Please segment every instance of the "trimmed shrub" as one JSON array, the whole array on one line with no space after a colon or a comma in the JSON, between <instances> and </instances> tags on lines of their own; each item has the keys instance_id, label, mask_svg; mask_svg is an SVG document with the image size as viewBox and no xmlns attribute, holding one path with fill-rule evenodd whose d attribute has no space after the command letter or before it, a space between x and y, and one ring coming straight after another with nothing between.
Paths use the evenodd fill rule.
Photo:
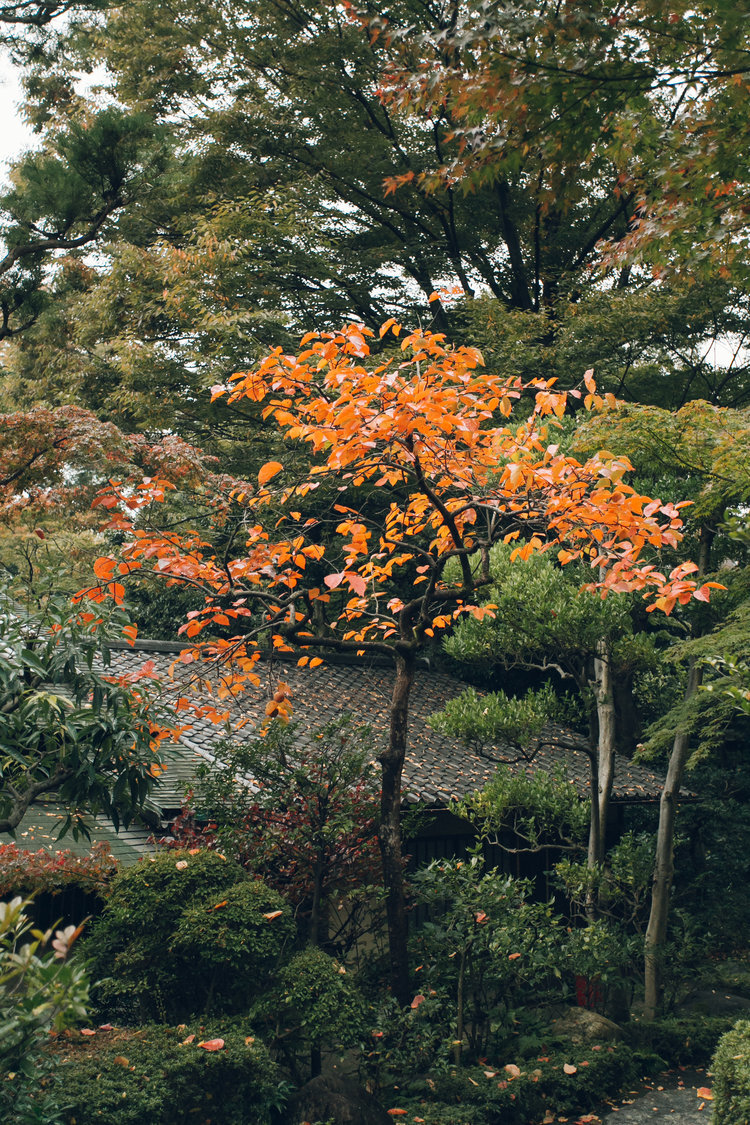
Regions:
<instances>
[{"instance_id":1,"label":"trimmed shrub","mask_svg":"<svg viewBox=\"0 0 750 1125\"><path fill-rule=\"evenodd\" d=\"M266 973L293 932L290 909L276 892L247 877L240 867L216 852L168 851L123 872L114 880L109 900L84 947L96 985L93 992L96 1003L112 1017L138 1021L177 1021L201 1013L247 1011L251 997L266 985Z\"/></svg>"},{"instance_id":2,"label":"trimmed shrub","mask_svg":"<svg viewBox=\"0 0 750 1125\"><path fill-rule=\"evenodd\" d=\"M287 1087L265 1047L245 1022L236 1020L171 1027L152 1025L131 1032L101 1031L84 1040L79 1036L67 1046L64 1063L59 1067L56 1094L66 1109L63 1120L71 1125L206 1125L211 1120L227 1125L268 1125L273 1110L284 1103Z\"/></svg>"},{"instance_id":3,"label":"trimmed shrub","mask_svg":"<svg viewBox=\"0 0 750 1125\"><path fill-rule=\"evenodd\" d=\"M631 1047L652 1052L663 1060L666 1066L704 1066L709 1064L721 1036L732 1027L736 1016L718 1016L691 1015L680 1017L668 1017L652 1022L631 1021L623 1027L624 1040Z\"/></svg>"},{"instance_id":4,"label":"trimmed shrub","mask_svg":"<svg viewBox=\"0 0 750 1125\"><path fill-rule=\"evenodd\" d=\"M719 1042L712 1064L714 1104L713 1125L750 1125L750 1020L738 1021L732 1030L723 1035Z\"/></svg>"},{"instance_id":5,"label":"trimmed shrub","mask_svg":"<svg viewBox=\"0 0 750 1125\"><path fill-rule=\"evenodd\" d=\"M212 992L222 999L222 1010L227 1010L227 1004L233 1007L232 999L246 1008L247 998L256 995L276 966L284 948L291 946L296 934L296 929L290 908L277 892L258 879L251 878L236 884L221 892L221 899L214 894L202 899L184 911L170 940L169 951L187 969L192 966L211 978Z\"/></svg>"},{"instance_id":6,"label":"trimmed shrub","mask_svg":"<svg viewBox=\"0 0 750 1125\"><path fill-rule=\"evenodd\" d=\"M308 948L296 955L280 972L279 1018L305 1043L312 1046L325 1045L351 1046L361 1040L365 1029L365 1005L351 977L341 964L318 948Z\"/></svg>"}]
</instances>

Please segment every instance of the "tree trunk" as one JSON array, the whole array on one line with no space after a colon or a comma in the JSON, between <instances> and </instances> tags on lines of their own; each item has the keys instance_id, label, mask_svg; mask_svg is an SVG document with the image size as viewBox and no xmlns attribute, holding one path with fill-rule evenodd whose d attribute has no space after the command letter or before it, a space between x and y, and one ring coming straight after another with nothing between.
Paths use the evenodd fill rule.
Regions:
<instances>
[{"instance_id":1,"label":"tree trunk","mask_svg":"<svg viewBox=\"0 0 750 1125\"><path fill-rule=\"evenodd\" d=\"M403 874L401 823L401 778L407 745L409 697L415 670L415 658L411 652L396 652L396 675L391 702L389 744L380 756L382 772L381 813L378 834L382 861L389 945L391 988L396 999L405 1006L411 998L407 945L408 934Z\"/></svg>"},{"instance_id":2,"label":"tree trunk","mask_svg":"<svg viewBox=\"0 0 750 1125\"><path fill-rule=\"evenodd\" d=\"M614 690L609 643L603 639L597 646L597 656L594 661L596 702L598 725L598 742L597 746L598 766L598 834L595 844L596 863L603 863L606 852L606 840L609 805L614 777L616 757L616 720Z\"/></svg>"},{"instance_id":3,"label":"tree trunk","mask_svg":"<svg viewBox=\"0 0 750 1125\"><path fill-rule=\"evenodd\" d=\"M588 716L589 800L590 816L587 858L587 867L591 869L596 866L598 845L600 834L598 793L599 789L598 740L598 728L594 711L589 707ZM597 914L593 890L589 888L586 892L585 905L585 913L589 922L595 921ZM579 683L579 688L584 695L587 688L591 689L591 676L583 674Z\"/></svg>"},{"instance_id":4,"label":"tree trunk","mask_svg":"<svg viewBox=\"0 0 750 1125\"><path fill-rule=\"evenodd\" d=\"M645 939L645 1018L651 1020L656 1018L660 1010L662 997L662 962L664 946L666 942L670 898L674 872L673 851L676 808L683 774L689 751L690 729L677 731L670 756L666 780L661 796L650 914ZM685 698L689 699L699 688L702 678L702 670L692 661L689 670Z\"/></svg>"},{"instance_id":5,"label":"tree trunk","mask_svg":"<svg viewBox=\"0 0 750 1125\"><path fill-rule=\"evenodd\" d=\"M689 751L690 730L688 726L676 732L669 761L667 776L661 796L650 914L645 939L644 957L645 967L645 1019L654 1020L660 1010L662 999L662 960L666 940L670 898L674 873L673 852L676 809L683 774ZM713 532L704 526L701 530L698 577L703 577L708 570ZM692 660L689 666L685 697L688 701L699 689L702 679L702 669Z\"/></svg>"},{"instance_id":6,"label":"tree trunk","mask_svg":"<svg viewBox=\"0 0 750 1125\"><path fill-rule=\"evenodd\" d=\"M309 930L309 943L313 946L321 946L321 919L323 903L322 887L324 863L324 857L318 853L314 866L313 889ZM322 936L324 941L328 934L324 932Z\"/></svg>"}]
</instances>

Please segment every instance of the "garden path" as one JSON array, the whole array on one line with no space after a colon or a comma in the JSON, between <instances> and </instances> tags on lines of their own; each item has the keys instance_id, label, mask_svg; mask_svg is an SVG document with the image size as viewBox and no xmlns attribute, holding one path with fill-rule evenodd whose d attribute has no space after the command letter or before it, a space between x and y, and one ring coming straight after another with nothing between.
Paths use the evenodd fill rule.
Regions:
<instances>
[{"instance_id":1,"label":"garden path","mask_svg":"<svg viewBox=\"0 0 750 1125\"><path fill-rule=\"evenodd\" d=\"M709 1125L711 1118L711 1100L697 1094L699 1089L710 1088L711 1081L705 1069L687 1069L679 1068L665 1072L654 1079L641 1084L638 1089L619 1097L618 1104L612 1103L611 1109L599 1115L602 1125L643 1125L652 1122L674 1125Z\"/></svg>"}]
</instances>

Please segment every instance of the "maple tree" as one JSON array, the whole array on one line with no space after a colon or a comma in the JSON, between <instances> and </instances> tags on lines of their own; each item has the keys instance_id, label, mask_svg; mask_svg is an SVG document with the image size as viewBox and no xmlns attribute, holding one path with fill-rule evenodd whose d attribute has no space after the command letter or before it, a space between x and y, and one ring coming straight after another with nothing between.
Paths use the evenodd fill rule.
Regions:
<instances>
[{"instance_id":1,"label":"maple tree","mask_svg":"<svg viewBox=\"0 0 750 1125\"><path fill-rule=\"evenodd\" d=\"M744 278L750 172L744 154L738 158L738 138L747 135L747 75L750 53L747 22L730 1L715 0L697 7L685 0L666 7L654 0L641 0L625 5L590 0L576 4L488 3L472 1L454 5L440 27L425 30L362 7L358 15L373 36L389 42L392 63L383 92L390 104L421 112L437 132L436 157L431 169L412 168L391 178L391 188L416 181L431 189L460 182L469 190L492 183L503 191L524 175L533 194L542 227L559 225L565 200L583 202L594 175L604 191L599 201L602 223L594 238L609 240L610 263L656 262L658 271L694 269ZM618 231L616 220L618 205L627 221Z\"/></svg>"},{"instance_id":2,"label":"maple tree","mask_svg":"<svg viewBox=\"0 0 750 1125\"><path fill-rule=\"evenodd\" d=\"M37 405L28 410L0 415L0 521L15 529L55 515L64 507L68 521L77 517L83 526L91 523L88 513L104 481L111 478L114 471L120 473L122 487L138 489L147 471L148 486L152 493L157 487L185 488L205 479L211 463L200 451L175 435L167 433L159 437L124 433L114 424L101 420L89 410L73 405L50 407ZM167 483L163 474L168 470L170 479ZM39 528L40 539L45 533Z\"/></svg>"},{"instance_id":3,"label":"maple tree","mask_svg":"<svg viewBox=\"0 0 750 1125\"><path fill-rule=\"evenodd\" d=\"M206 590L206 607L191 614L182 631L195 645L181 659L213 658L219 663L218 701L260 682L253 665L260 659L259 639L270 635L274 651L302 650L301 664L318 662L318 651L387 655L395 668L388 741L379 754L382 774L379 838L383 866L394 995L405 1002L409 992L400 826L401 776L408 740L409 697L420 649L466 614L481 618L494 610L474 603L477 592L490 583L489 550L496 541L514 542L518 560L555 547L561 563L585 558L594 569L594 584L604 591L640 590L665 612L695 596L706 600L710 591L689 579L694 564L680 564L666 577L643 553L679 543L681 522L677 506L637 494L624 479L631 462L604 452L580 462L562 452L552 438L572 396L591 409L603 405L588 371L584 391L559 392L543 380L506 379L485 371L477 348L448 346L443 336L420 330L406 334L399 346L400 326L390 319L379 332L391 349L371 354L372 331L353 323L337 333L308 333L296 357L275 349L255 369L235 375L230 386L215 387L214 395L257 401L290 441L308 444L314 463L303 477L286 480L283 463L271 460L259 472L257 489L232 492L231 502L245 507L245 523L228 550L214 551L206 536L174 529L163 535L155 524L137 526L121 555L98 560L93 597L105 598L120 575L153 568L172 582L190 582ZM144 506L168 496L162 487L150 494L148 484L136 498L112 485L106 503ZM236 636L199 640L206 628L237 626ZM531 413L519 423L510 417L519 400ZM314 496L317 514L305 516L303 507ZM457 559L457 579L451 579L445 567ZM223 520L227 507L217 499L217 520Z\"/></svg>"}]
</instances>

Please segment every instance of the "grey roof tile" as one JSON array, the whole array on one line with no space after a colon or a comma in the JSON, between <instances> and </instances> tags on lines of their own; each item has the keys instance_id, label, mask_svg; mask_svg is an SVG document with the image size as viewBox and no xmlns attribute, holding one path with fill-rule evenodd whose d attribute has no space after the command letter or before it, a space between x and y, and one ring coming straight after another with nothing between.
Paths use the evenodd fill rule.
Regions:
<instances>
[{"instance_id":1,"label":"grey roof tile","mask_svg":"<svg viewBox=\"0 0 750 1125\"><path fill-rule=\"evenodd\" d=\"M525 755L510 760L500 747L485 747L481 754L432 730L426 720L467 685L445 674L419 670L410 700L409 743L403 774L403 790L406 800L442 804L485 786L501 763L514 773L563 772L583 797L590 790L589 765L583 738L559 726L548 726L536 745L530 745ZM244 736L258 731L265 722L264 706L280 680L289 685L301 736L346 713L371 727L376 748L384 744L388 730L388 707L395 672L389 667L327 661L313 669L276 660L258 665L261 688L250 688L229 705L231 725L245 719ZM179 721L190 726L181 737L179 752L154 790L154 800L163 810L177 809L199 759L206 759L226 731L206 718L193 718L183 712ZM177 649L161 651L133 649L113 653L112 672L136 671L148 659L153 661L155 674L171 692L184 690L183 681L193 675L195 666L173 665ZM643 766L619 756L611 798L616 802L637 802L658 800L663 779Z\"/></svg>"}]
</instances>

